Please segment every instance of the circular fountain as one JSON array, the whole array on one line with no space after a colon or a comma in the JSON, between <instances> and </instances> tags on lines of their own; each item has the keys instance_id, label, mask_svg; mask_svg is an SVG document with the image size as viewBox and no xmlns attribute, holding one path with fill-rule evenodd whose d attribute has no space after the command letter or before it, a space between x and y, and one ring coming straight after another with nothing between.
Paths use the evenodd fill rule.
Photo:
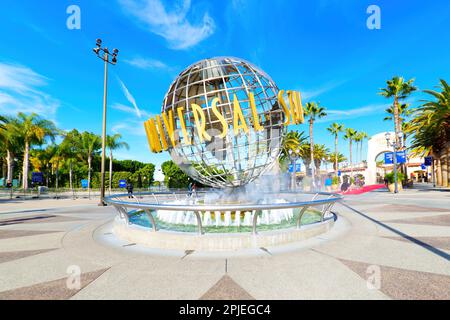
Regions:
<instances>
[{"instance_id":1,"label":"circular fountain","mask_svg":"<svg viewBox=\"0 0 450 320\"><path fill-rule=\"evenodd\" d=\"M114 222L113 232L120 238L154 248L210 251L268 247L308 238L326 232L334 223L336 216L330 211L341 196L322 192L309 193L283 189L280 176L273 175L262 178L277 163L286 126L303 118L300 96L289 90L286 103L283 94L268 75L247 61L231 57L220 57L199 61L181 72L171 85L163 101L162 115L147 121L145 125L150 147L153 152L168 151L173 161L190 177L212 188L207 191L162 192L144 193L129 199L126 194L107 197L106 202L116 208L119 214Z\"/></svg>"}]
</instances>

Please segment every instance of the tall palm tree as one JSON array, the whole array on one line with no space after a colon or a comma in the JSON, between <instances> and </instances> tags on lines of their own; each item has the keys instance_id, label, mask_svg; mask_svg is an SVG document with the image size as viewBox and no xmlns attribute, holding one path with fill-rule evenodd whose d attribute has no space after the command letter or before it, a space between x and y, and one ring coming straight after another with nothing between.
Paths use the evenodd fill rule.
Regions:
<instances>
[{"instance_id":1,"label":"tall palm tree","mask_svg":"<svg viewBox=\"0 0 450 320\"><path fill-rule=\"evenodd\" d=\"M14 175L14 159L18 151L22 146L24 144L18 131L18 122L16 118L7 117L3 117L2 126L3 129L0 129L0 140L2 149L4 149L4 153L6 153L7 171L7 180L12 182Z\"/></svg>"},{"instance_id":2,"label":"tall palm tree","mask_svg":"<svg viewBox=\"0 0 450 320\"><path fill-rule=\"evenodd\" d=\"M418 89L413 85L414 79L406 80L402 77L396 76L386 82L387 85L386 88L381 88L379 94L387 98L394 98L393 107L394 125L395 129L396 141L397 145L399 145L399 139L398 134L401 129L400 119L399 106L400 101L405 99L413 92Z\"/></svg>"},{"instance_id":3,"label":"tall palm tree","mask_svg":"<svg viewBox=\"0 0 450 320\"><path fill-rule=\"evenodd\" d=\"M69 188L73 191L73 166L77 161L79 157L80 145L81 136L78 131L75 129L69 132L63 133L64 138L60 145L64 166L68 166L69 172Z\"/></svg>"},{"instance_id":4,"label":"tall palm tree","mask_svg":"<svg viewBox=\"0 0 450 320\"><path fill-rule=\"evenodd\" d=\"M83 154L88 164L88 190L92 189L91 188L91 180L92 162L94 154L98 152L101 147L101 137L93 133L87 132L83 132L79 138L79 144L80 150Z\"/></svg>"},{"instance_id":5,"label":"tall palm tree","mask_svg":"<svg viewBox=\"0 0 450 320\"><path fill-rule=\"evenodd\" d=\"M359 156L359 161L357 162L362 162L362 154L363 144L364 140L368 137L367 133L363 131L358 131L355 136L353 141L357 143L356 147L358 156Z\"/></svg>"},{"instance_id":6,"label":"tall palm tree","mask_svg":"<svg viewBox=\"0 0 450 320\"><path fill-rule=\"evenodd\" d=\"M339 124L335 122L331 124L327 129L335 138L335 157L333 157L335 162L334 161L335 176L339 175L338 174L338 137L340 132L343 132L344 128L344 126L343 124Z\"/></svg>"},{"instance_id":7,"label":"tall palm tree","mask_svg":"<svg viewBox=\"0 0 450 320\"><path fill-rule=\"evenodd\" d=\"M352 148L352 144L354 140L357 133L356 130L355 130L351 128L346 128L345 131L344 139L348 140L349 142L349 151L351 171L351 177L353 177L353 167Z\"/></svg>"},{"instance_id":8,"label":"tall palm tree","mask_svg":"<svg viewBox=\"0 0 450 320\"><path fill-rule=\"evenodd\" d=\"M106 141L106 145L108 148L110 152L109 174L109 192L111 192L112 187L113 165L113 151L116 150L123 148L129 149L129 145L125 142L124 141L120 141L122 138L121 134L117 133L111 136L107 134Z\"/></svg>"},{"instance_id":9,"label":"tall palm tree","mask_svg":"<svg viewBox=\"0 0 450 320\"><path fill-rule=\"evenodd\" d=\"M313 130L313 126L316 119L319 119L324 117L328 114L325 112L325 108L320 106L320 103L311 102L307 102L309 103L306 103L304 111L306 116L309 116L309 123L310 145L310 158L314 160L314 147ZM313 176L315 175L313 171Z\"/></svg>"},{"instance_id":10,"label":"tall palm tree","mask_svg":"<svg viewBox=\"0 0 450 320\"><path fill-rule=\"evenodd\" d=\"M17 116L18 120L17 126L20 134L23 139L24 145L23 172L22 170L23 177L23 181L22 186L24 190L28 189L29 158L30 154L30 148L34 145L40 145L44 143L46 138L51 137L52 141L57 133L57 130L53 122L40 117L35 113L30 114L28 115L24 113L19 112Z\"/></svg>"}]
</instances>

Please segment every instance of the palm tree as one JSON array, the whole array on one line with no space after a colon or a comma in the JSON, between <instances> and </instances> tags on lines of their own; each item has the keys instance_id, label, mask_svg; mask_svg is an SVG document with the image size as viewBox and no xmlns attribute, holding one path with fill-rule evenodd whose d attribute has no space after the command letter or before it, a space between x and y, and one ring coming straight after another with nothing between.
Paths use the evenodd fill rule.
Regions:
<instances>
[{"instance_id":1,"label":"palm tree","mask_svg":"<svg viewBox=\"0 0 450 320\"><path fill-rule=\"evenodd\" d=\"M329 149L323 144L316 144L314 147L314 163L318 173L319 171L320 173L320 169L322 162L322 161L327 159L329 154Z\"/></svg>"},{"instance_id":2,"label":"palm tree","mask_svg":"<svg viewBox=\"0 0 450 320\"><path fill-rule=\"evenodd\" d=\"M306 142L307 138L305 137L304 136L304 132L295 131L291 131L286 134L286 135L283 140L280 157L280 161L284 161L289 158L289 150L295 151L298 149Z\"/></svg>"},{"instance_id":3,"label":"palm tree","mask_svg":"<svg viewBox=\"0 0 450 320\"><path fill-rule=\"evenodd\" d=\"M117 133L111 136L107 134L106 141L106 145L109 149L110 153L109 176L109 192L111 192L112 186L113 166L113 151L119 149L124 148L129 149L129 145L125 142L119 140L122 138L121 134Z\"/></svg>"},{"instance_id":4,"label":"palm tree","mask_svg":"<svg viewBox=\"0 0 450 320\"><path fill-rule=\"evenodd\" d=\"M43 149L35 149L30 151L30 162L35 170L41 172L43 168L45 168L46 184L49 188L50 168L52 159L55 155L57 151L56 145L52 144Z\"/></svg>"},{"instance_id":5,"label":"palm tree","mask_svg":"<svg viewBox=\"0 0 450 320\"><path fill-rule=\"evenodd\" d=\"M320 103L311 102L307 102L309 103L306 103L304 111L306 116L309 116L309 124L310 144L311 148L310 149L310 158L314 160L314 147L313 130L314 120L322 118L324 117L328 114L325 112L325 108L320 106ZM314 172L311 174L314 176Z\"/></svg>"},{"instance_id":6,"label":"palm tree","mask_svg":"<svg viewBox=\"0 0 450 320\"><path fill-rule=\"evenodd\" d=\"M335 162L334 163L335 176L339 175L338 174L338 137L340 132L343 132L344 128L344 125L340 124L336 123L332 123L327 129L335 138L335 157L333 157Z\"/></svg>"},{"instance_id":7,"label":"palm tree","mask_svg":"<svg viewBox=\"0 0 450 320\"><path fill-rule=\"evenodd\" d=\"M394 76L391 80L387 80L387 88L381 88L379 94L387 98L394 98L393 107L394 124L395 128L396 141L397 145L400 145L398 135L401 129L400 121L399 104L400 100L404 100L413 92L418 89L413 85L414 79L412 79L405 81L403 77Z\"/></svg>"},{"instance_id":8,"label":"palm tree","mask_svg":"<svg viewBox=\"0 0 450 320\"><path fill-rule=\"evenodd\" d=\"M69 172L69 188L73 191L73 166L79 158L79 144L81 137L78 131L75 128L73 131L67 132L63 134L64 138L60 146L64 165L68 166Z\"/></svg>"},{"instance_id":9,"label":"palm tree","mask_svg":"<svg viewBox=\"0 0 450 320\"><path fill-rule=\"evenodd\" d=\"M413 133L411 148L414 155L432 155L436 162L437 166L437 185L447 185L449 179L442 179L441 173L440 159L438 155L443 151L450 138L450 87L445 80L440 79L440 92L432 90L424 90L424 92L432 96L433 100L426 100L423 105L417 108L414 112L414 117L409 123L408 133Z\"/></svg>"},{"instance_id":10,"label":"palm tree","mask_svg":"<svg viewBox=\"0 0 450 320\"><path fill-rule=\"evenodd\" d=\"M299 149L300 151L299 155L303 162L307 171L309 170L311 163L311 149L310 144L305 142L305 143L302 144Z\"/></svg>"},{"instance_id":11,"label":"palm tree","mask_svg":"<svg viewBox=\"0 0 450 320\"><path fill-rule=\"evenodd\" d=\"M24 190L28 190L28 178L30 149L32 145L40 145L44 143L46 138L50 138L53 140L57 132L57 130L53 122L48 120L43 119L34 113L28 115L24 113L19 112L17 117L18 121L17 125L19 133L22 137L24 144L23 173L23 181L22 185Z\"/></svg>"},{"instance_id":12,"label":"palm tree","mask_svg":"<svg viewBox=\"0 0 450 320\"><path fill-rule=\"evenodd\" d=\"M337 155L334 153L330 153L328 157L329 159L333 164L333 168L337 173L338 171L338 164L343 162L347 160L347 159L342 153L338 153Z\"/></svg>"},{"instance_id":13,"label":"palm tree","mask_svg":"<svg viewBox=\"0 0 450 320\"><path fill-rule=\"evenodd\" d=\"M92 163L93 155L98 152L101 147L101 138L97 135L93 133L87 132L83 132L79 138L79 146L80 150L86 158L88 165L88 191L91 187L91 179Z\"/></svg>"},{"instance_id":14,"label":"palm tree","mask_svg":"<svg viewBox=\"0 0 450 320\"><path fill-rule=\"evenodd\" d=\"M345 131L344 139L348 140L349 142L349 148L350 154L349 152L350 157L351 175L352 178L353 176L353 169L352 150L352 143L357 133L354 129L350 128L346 128Z\"/></svg>"},{"instance_id":15,"label":"palm tree","mask_svg":"<svg viewBox=\"0 0 450 320\"><path fill-rule=\"evenodd\" d=\"M368 137L367 133L363 131L358 131L355 136L353 140L357 143L356 148L357 146L357 152L359 156L359 161L357 162L362 162L362 154L363 144L364 140ZM359 148L359 153L358 151Z\"/></svg>"},{"instance_id":16,"label":"palm tree","mask_svg":"<svg viewBox=\"0 0 450 320\"><path fill-rule=\"evenodd\" d=\"M8 117L3 117L2 125L2 129L0 129L0 137L1 147L6 154L7 170L7 180L12 182L14 175L14 160L18 150L20 149L23 144L21 137L18 131L18 123L17 119Z\"/></svg>"}]
</instances>

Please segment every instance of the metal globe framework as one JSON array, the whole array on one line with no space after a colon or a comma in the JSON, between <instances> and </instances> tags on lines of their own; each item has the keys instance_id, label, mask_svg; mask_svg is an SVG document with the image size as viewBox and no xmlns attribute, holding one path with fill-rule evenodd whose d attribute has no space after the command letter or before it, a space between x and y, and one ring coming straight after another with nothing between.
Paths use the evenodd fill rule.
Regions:
<instances>
[{"instance_id":1,"label":"metal globe framework","mask_svg":"<svg viewBox=\"0 0 450 320\"><path fill-rule=\"evenodd\" d=\"M178 164L183 171L196 180L213 187L238 187L254 180L268 169L275 163L280 151L281 140L284 132L284 115L279 105L277 97L279 91L276 85L268 75L250 63L238 58L228 57L218 57L200 61L190 66L181 73L171 85L164 99L162 112L172 111L174 119L176 147L170 146L168 150L174 162ZM201 141L197 133L191 104L196 104L202 108L205 114L206 130L211 137L211 141ZM247 133L242 130L236 135L233 131L233 96L237 97L249 129ZM228 133L224 138L219 137L222 125L219 119L212 110L211 102L214 98L218 98L217 108L226 120L228 128ZM260 131L254 129L252 123L252 112L249 100L250 92L254 95L257 114L264 129ZM189 145L183 144L182 129L177 108L184 107L184 119L187 131L194 141Z\"/></svg>"}]
</instances>

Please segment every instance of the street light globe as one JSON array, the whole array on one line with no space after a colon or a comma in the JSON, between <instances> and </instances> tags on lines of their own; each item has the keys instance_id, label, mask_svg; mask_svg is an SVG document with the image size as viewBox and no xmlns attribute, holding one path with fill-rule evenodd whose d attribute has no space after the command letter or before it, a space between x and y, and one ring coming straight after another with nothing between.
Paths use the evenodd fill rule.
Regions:
<instances>
[{"instance_id":1,"label":"street light globe","mask_svg":"<svg viewBox=\"0 0 450 320\"><path fill-rule=\"evenodd\" d=\"M248 62L234 57L217 57L199 61L188 67L174 80L165 96L162 108L163 114L172 111L174 119L176 146L169 146L168 150L174 162L190 177L206 185L222 188L227 187L239 187L252 181L266 171L275 163L280 151L281 140L284 132L284 115L278 101L278 88L274 82L265 72ZM205 114L206 130L212 138L211 141L200 140L198 136L191 104L196 104L202 108ZM236 135L233 130L234 110L233 96L236 96L249 129L246 134L242 129ZM251 124L252 114L249 96L250 92L254 94L256 112L264 129L259 131L255 130ZM212 109L212 102L216 97L219 101L217 107L224 118L228 127L227 135L222 138L219 134L222 130L222 124ZM180 107L184 108L185 128L194 141L189 145L184 144L182 136L183 129L177 111Z\"/></svg>"},{"instance_id":2,"label":"street light globe","mask_svg":"<svg viewBox=\"0 0 450 320\"><path fill-rule=\"evenodd\" d=\"M386 140L389 141L391 137L391 133L390 132L386 132L385 135Z\"/></svg>"}]
</instances>

